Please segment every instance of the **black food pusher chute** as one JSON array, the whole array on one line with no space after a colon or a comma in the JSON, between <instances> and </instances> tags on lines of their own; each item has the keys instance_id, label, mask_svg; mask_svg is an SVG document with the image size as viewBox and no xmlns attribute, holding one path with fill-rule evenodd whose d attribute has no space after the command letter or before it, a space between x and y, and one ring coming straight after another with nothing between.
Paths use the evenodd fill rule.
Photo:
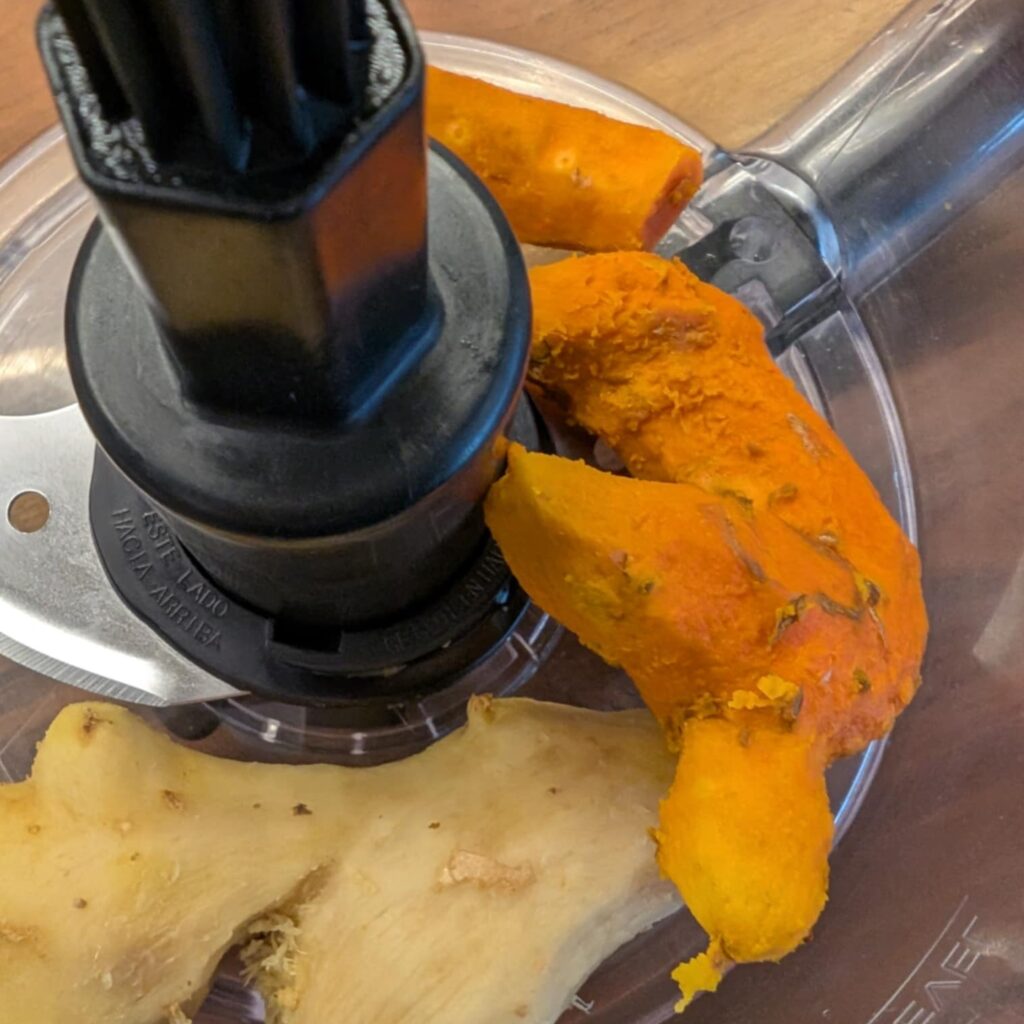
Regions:
<instances>
[{"instance_id":1,"label":"black food pusher chute","mask_svg":"<svg viewBox=\"0 0 1024 1024\"><path fill-rule=\"evenodd\" d=\"M40 16L40 45L79 172L102 210L79 255L67 303L67 355L79 404L99 444L90 497L91 528L107 572L124 600L179 651L231 684L277 699L315 703L374 703L440 687L494 650L514 626L526 604L483 524L481 501L501 467L506 435L536 445L538 428L520 393L529 340L529 303L524 267L514 238L493 200L456 159L423 139L423 56L401 4L376 0L127 2L122 0L62 0Z\"/></svg>"}]
</instances>

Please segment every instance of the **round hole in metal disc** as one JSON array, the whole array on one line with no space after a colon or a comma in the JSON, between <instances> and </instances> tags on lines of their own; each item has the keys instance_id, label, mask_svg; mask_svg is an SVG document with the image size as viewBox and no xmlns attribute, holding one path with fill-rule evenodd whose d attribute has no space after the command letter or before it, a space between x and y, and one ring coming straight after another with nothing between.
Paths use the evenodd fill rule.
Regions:
<instances>
[{"instance_id":1,"label":"round hole in metal disc","mask_svg":"<svg viewBox=\"0 0 1024 1024\"><path fill-rule=\"evenodd\" d=\"M7 517L10 524L16 531L25 534L32 534L38 532L44 528L49 520L51 511L49 502L45 496L35 491L25 491L16 496L8 506Z\"/></svg>"}]
</instances>

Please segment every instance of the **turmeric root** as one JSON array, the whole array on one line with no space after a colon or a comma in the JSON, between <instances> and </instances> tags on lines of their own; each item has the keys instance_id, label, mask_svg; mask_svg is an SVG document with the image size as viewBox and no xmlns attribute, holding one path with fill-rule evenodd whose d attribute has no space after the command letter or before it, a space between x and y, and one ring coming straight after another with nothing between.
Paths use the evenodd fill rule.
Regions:
<instances>
[{"instance_id":1,"label":"turmeric root","mask_svg":"<svg viewBox=\"0 0 1024 1024\"><path fill-rule=\"evenodd\" d=\"M853 570L767 511L751 509L735 498L714 496L694 486L642 481L600 472L580 463L512 447L507 474L492 488L486 507L488 523L522 585L538 603L608 661L624 667L650 708L670 731L694 711L785 707L800 702L793 727L820 739L829 753L831 723L852 718L874 736L886 730L905 700L904 677L890 665L886 646ZM859 683L861 671L874 676L870 690Z\"/></svg>"},{"instance_id":2,"label":"turmeric root","mask_svg":"<svg viewBox=\"0 0 1024 1024\"><path fill-rule=\"evenodd\" d=\"M426 106L427 132L455 152L487 185L508 217L519 240L526 243L592 251L647 249L657 242L701 184L702 168L700 152L659 131L617 121L592 111L518 94L475 79L432 68L428 70Z\"/></svg>"},{"instance_id":3,"label":"turmeric root","mask_svg":"<svg viewBox=\"0 0 1024 1024\"><path fill-rule=\"evenodd\" d=\"M531 385L562 407L569 418L605 441L639 479L693 483L711 494L730 496L758 511L769 510L828 557L851 569L887 665L882 677L866 660L849 667L857 677L834 680L857 694L857 701L831 701L813 711L832 758L855 752L888 729L894 711L908 702L915 688L927 630L917 552L885 508L869 480L830 428L775 366L764 344L761 325L736 299L699 280L683 266L648 254L622 253L579 258L533 269L534 337L530 375ZM814 604L805 598L784 614L788 644L796 658L819 662L827 673L830 640L805 613ZM821 686L806 696L815 703L824 691Z\"/></svg>"},{"instance_id":4,"label":"turmeric root","mask_svg":"<svg viewBox=\"0 0 1024 1024\"><path fill-rule=\"evenodd\" d=\"M661 807L662 820L672 826L657 833L661 870L679 887L696 919L713 938L708 952L677 968L673 975L684 995L676 1009L681 1011L698 991L713 991L727 963L780 959L804 940L823 909L827 892L828 860L833 828L820 757L811 737L788 729L783 722L750 721L750 713L730 714L729 718L691 718L684 724L679 764L673 786Z\"/></svg>"},{"instance_id":5,"label":"turmeric root","mask_svg":"<svg viewBox=\"0 0 1024 1024\"><path fill-rule=\"evenodd\" d=\"M511 449L508 472L488 496L487 520L517 576L534 599L607 660L625 668L681 753L675 782L660 811L659 862L710 937L708 951L676 969L683 1007L700 990L713 990L729 962L780 958L804 940L825 903L831 834L823 771L829 762L884 734L915 691L927 628L916 553L842 443L775 367L763 344L759 323L736 301L697 279L681 266L643 253L578 258L532 270L535 326L530 385L614 450L636 478L616 477L567 460Z\"/></svg>"},{"instance_id":6,"label":"turmeric root","mask_svg":"<svg viewBox=\"0 0 1024 1024\"><path fill-rule=\"evenodd\" d=\"M519 581L536 601L606 659L625 668L681 753L675 783L660 810L659 862L712 940L708 953L676 972L686 999L698 988L712 987L725 963L780 958L804 940L825 902L831 827L823 773L836 748L831 731L840 722L847 741L864 743L885 731L913 692L899 662L892 662L871 601L854 569L774 514L734 495L714 495L693 485L635 480L512 446L507 474L490 490L486 510L488 523ZM862 685L869 671L875 685Z\"/></svg>"}]
</instances>

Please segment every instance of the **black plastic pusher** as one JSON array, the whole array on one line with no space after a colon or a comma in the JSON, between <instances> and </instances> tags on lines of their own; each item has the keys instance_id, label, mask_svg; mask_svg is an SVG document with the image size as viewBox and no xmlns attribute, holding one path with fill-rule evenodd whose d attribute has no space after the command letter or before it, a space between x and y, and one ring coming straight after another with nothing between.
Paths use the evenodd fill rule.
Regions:
<instances>
[{"instance_id":1,"label":"black plastic pusher","mask_svg":"<svg viewBox=\"0 0 1024 1024\"><path fill-rule=\"evenodd\" d=\"M108 572L123 598L168 641L217 675L245 689L284 700L318 703L381 701L439 687L483 658L510 632L526 604L482 523L481 499L501 468L505 434L536 445L538 427L519 394L528 350L529 300L521 253L498 208L460 161L423 138L423 56L405 12L395 0L59 0L39 18L40 45L77 166L102 211L80 252L67 302L67 356L80 405L98 441L91 505L93 532Z\"/></svg>"}]
</instances>

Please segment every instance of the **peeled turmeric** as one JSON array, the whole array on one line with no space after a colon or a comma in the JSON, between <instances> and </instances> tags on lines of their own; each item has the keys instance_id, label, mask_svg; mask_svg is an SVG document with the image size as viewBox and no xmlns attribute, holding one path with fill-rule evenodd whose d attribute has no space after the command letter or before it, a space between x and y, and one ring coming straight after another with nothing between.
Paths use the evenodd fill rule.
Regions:
<instances>
[{"instance_id":1,"label":"peeled turmeric","mask_svg":"<svg viewBox=\"0 0 1024 1024\"><path fill-rule=\"evenodd\" d=\"M823 776L828 763L883 735L915 692L927 628L916 553L842 443L776 368L764 347L759 324L739 303L670 262L645 254L623 253L569 260L532 270L535 326L530 385L611 446L634 476L617 477L565 459L511 449L507 473L487 498L487 521L518 578L534 599L607 660L625 668L681 753L675 781L661 807L658 860L710 937L709 950L675 971L685 1005L698 990L713 990L728 963L781 958L804 940L825 903L832 826Z\"/></svg>"},{"instance_id":2,"label":"peeled turmeric","mask_svg":"<svg viewBox=\"0 0 1024 1024\"><path fill-rule=\"evenodd\" d=\"M661 868L684 893L692 913L713 938L708 951L678 968L673 975L684 995L679 1010L699 991L713 990L728 961L779 960L804 940L825 905L833 826L823 774L811 737L787 728L784 721L753 723L741 716L693 718L685 723L675 781L661 808L662 826L656 833Z\"/></svg>"},{"instance_id":3,"label":"peeled turmeric","mask_svg":"<svg viewBox=\"0 0 1024 1024\"><path fill-rule=\"evenodd\" d=\"M455 152L484 181L504 211L521 242L591 251L647 249L656 244L700 185L702 173L701 153L663 132L615 120L595 112L508 91L486 82L430 67L427 78L426 111L428 133Z\"/></svg>"}]
</instances>

